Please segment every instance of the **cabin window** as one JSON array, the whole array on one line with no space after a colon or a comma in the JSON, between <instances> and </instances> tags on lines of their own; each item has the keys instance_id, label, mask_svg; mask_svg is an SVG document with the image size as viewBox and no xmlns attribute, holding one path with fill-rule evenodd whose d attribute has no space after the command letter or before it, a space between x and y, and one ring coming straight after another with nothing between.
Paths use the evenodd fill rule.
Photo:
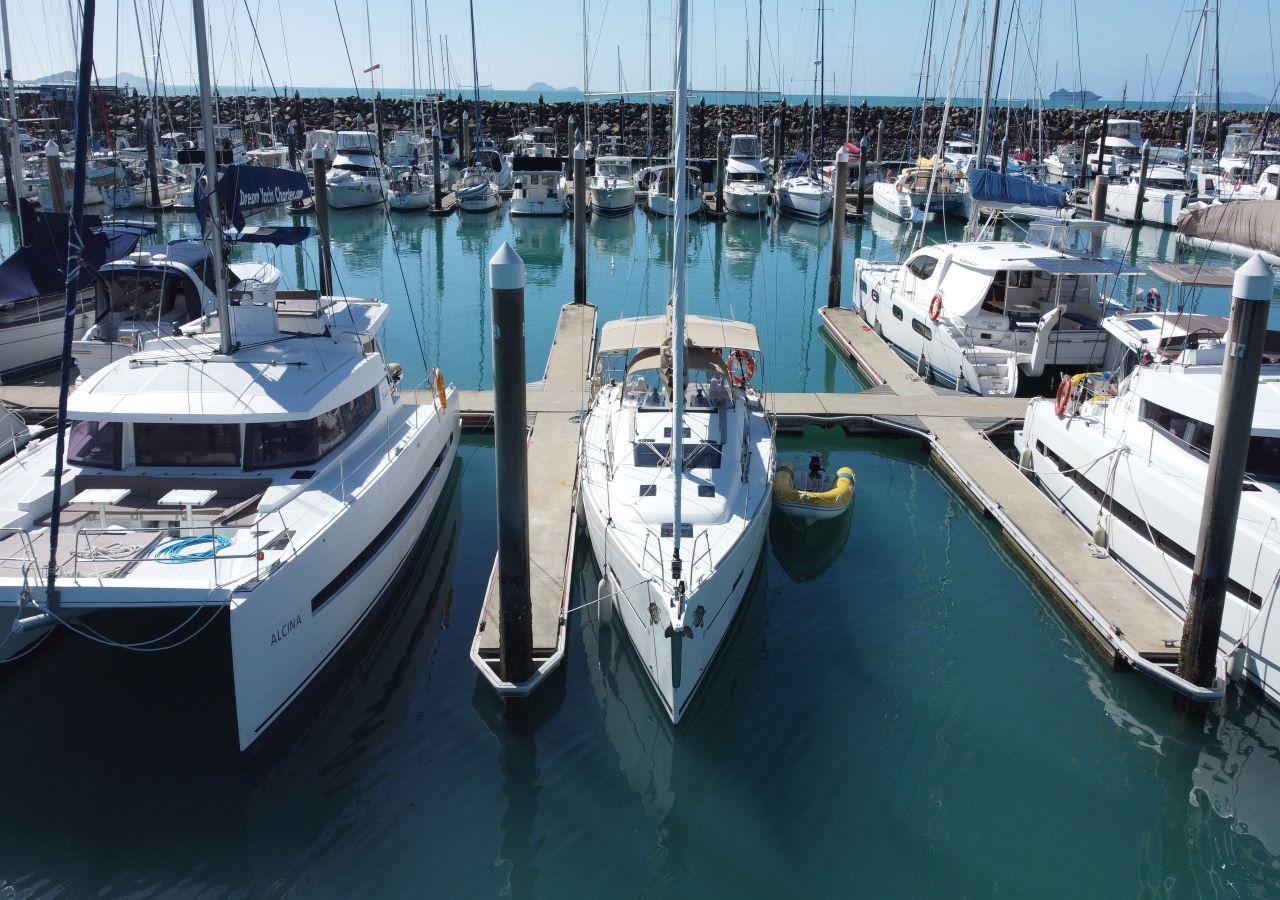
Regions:
<instances>
[{"instance_id":1,"label":"cabin window","mask_svg":"<svg viewBox=\"0 0 1280 900\"><path fill-rule=\"evenodd\" d=\"M931 256L926 255L922 255L913 260L908 266L908 270L919 279L926 280L931 277L937 266L937 259Z\"/></svg>"},{"instance_id":2,"label":"cabin window","mask_svg":"<svg viewBox=\"0 0 1280 900\"><path fill-rule=\"evenodd\" d=\"M1144 420L1187 448L1207 459L1210 452L1214 425L1182 415L1150 401L1142 400L1141 415ZM1280 483L1280 437L1254 436L1250 438L1246 464L1246 475L1255 480L1268 483Z\"/></svg>"},{"instance_id":3,"label":"cabin window","mask_svg":"<svg viewBox=\"0 0 1280 900\"><path fill-rule=\"evenodd\" d=\"M721 459L721 449L719 444L704 442L687 444L684 449L684 468L689 469L701 468L716 469L720 467ZM671 444L664 442L640 441L635 446L634 458L637 468L659 467L666 464L671 455Z\"/></svg>"},{"instance_id":4,"label":"cabin window","mask_svg":"<svg viewBox=\"0 0 1280 900\"><path fill-rule=\"evenodd\" d=\"M370 417L376 408L376 389L371 389L352 401L310 420L289 422L251 423L246 428L246 445L245 468L249 470L292 467L305 465L318 461L343 443Z\"/></svg>"},{"instance_id":5,"label":"cabin window","mask_svg":"<svg viewBox=\"0 0 1280 900\"><path fill-rule=\"evenodd\" d=\"M68 437L67 458L70 464L88 467L120 469L121 465L123 427L121 423L112 422L75 421L71 425Z\"/></svg>"},{"instance_id":6,"label":"cabin window","mask_svg":"<svg viewBox=\"0 0 1280 900\"><path fill-rule=\"evenodd\" d=\"M903 318L903 313L900 307L896 305L892 305L892 313L895 318L901 321Z\"/></svg>"},{"instance_id":7,"label":"cabin window","mask_svg":"<svg viewBox=\"0 0 1280 900\"><path fill-rule=\"evenodd\" d=\"M135 461L138 466L238 466L240 462L240 433L238 424L201 424L139 423L134 425Z\"/></svg>"},{"instance_id":8,"label":"cabin window","mask_svg":"<svg viewBox=\"0 0 1280 900\"><path fill-rule=\"evenodd\" d=\"M931 340L932 336L931 329L918 320L913 318L911 325L914 331L919 334L927 340Z\"/></svg>"}]
</instances>

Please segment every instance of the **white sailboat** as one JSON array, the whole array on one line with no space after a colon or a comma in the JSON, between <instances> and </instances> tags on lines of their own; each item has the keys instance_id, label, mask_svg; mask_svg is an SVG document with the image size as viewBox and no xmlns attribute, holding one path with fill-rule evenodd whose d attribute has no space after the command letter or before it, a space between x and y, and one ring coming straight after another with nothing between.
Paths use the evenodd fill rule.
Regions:
<instances>
[{"instance_id":1,"label":"white sailboat","mask_svg":"<svg viewBox=\"0 0 1280 900\"><path fill-rule=\"evenodd\" d=\"M815 153L820 149L815 142L817 127L817 110L824 108L825 79L823 73L825 46L824 3L820 0L818 11L817 44L817 59L815 63L815 87L809 129L809 152L807 156L807 168L778 183L775 190L778 207L781 214L812 220L822 219L831 213L834 203L834 190L832 184L820 173L814 158Z\"/></svg>"},{"instance_id":2,"label":"white sailboat","mask_svg":"<svg viewBox=\"0 0 1280 900\"><path fill-rule=\"evenodd\" d=\"M773 432L758 392L749 385L759 344L753 325L687 314L685 266L688 196L676 195L672 288L666 316L615 320L602 329L599 345L603 365L622 363L621 377L599 387L584 421L581 445L582 504L592 544L603 575L599 588L602 618L625 631L670 719L681 721L732 625L757 566L767 527L774 460ZM687 0L678 0L676 24L676 88L672 139L675 172L686 167Z\"/></svg>"}]
</instances>

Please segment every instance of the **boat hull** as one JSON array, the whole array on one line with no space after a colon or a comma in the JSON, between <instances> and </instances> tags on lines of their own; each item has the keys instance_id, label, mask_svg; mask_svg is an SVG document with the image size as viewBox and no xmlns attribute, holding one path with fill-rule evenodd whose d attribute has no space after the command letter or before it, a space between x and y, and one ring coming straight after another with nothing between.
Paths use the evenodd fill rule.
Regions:
<instances>
[{"instance_id":1,"label":"boat hull","mask_svg":"<svg viewBox=\"0 0 1280 900\"><path fill-rule=\"evenodd\" d=\"M566 205L563 198L540 198L518 197L513 196L509 203L509 211L512 216L547 217L563 217L566 212Z\"/></svg>"},{"instance_id":2,"label":"boat hull","mask_svg":"<svg viewBox=\"0 0 1280 900\"><path fill-rule=\"evenodd\" d=\"M60 315L54 314L37 321L0 328L0 380L10 379L55 364L61 355L63 332L63 319ZM82 306L92 296L85 291L81 296L82 310L75 318L73 334L82 334L92 323L92 314Z\"/></svg>"},{"instance_id":3,"label":"boat hull","mask_svg":"<svg viewBox=\"0 0 1280 900\"><path fill-rule=\"evenodd\" d=\"M769 194L764 191L734 191L726 189L724 195L726 209L732 215L751 218L757 218L764 215L769 209Z\"/></svg>"},{"instance_id":4,"label":"boat hull","mask_svg":"<svg viewBox=\"0 0 1280 900\"><path fill-rule=\"evenodd\" d=\"M330 209L351 209L367 207L381 204L389 193L386 186L381 180L361 178L336 182L330 181L326 187L327 202Z\"/></svg>"}]
</instances>

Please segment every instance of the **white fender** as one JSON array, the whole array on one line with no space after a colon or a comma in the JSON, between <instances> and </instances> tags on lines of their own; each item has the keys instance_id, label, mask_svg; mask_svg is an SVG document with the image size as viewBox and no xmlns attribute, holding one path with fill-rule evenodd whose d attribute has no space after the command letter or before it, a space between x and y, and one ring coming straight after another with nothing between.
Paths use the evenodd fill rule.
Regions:
<instances>
[{"instance_id":1,"label":"white fender","mask_svg":"<svg viewBox=\"0 0 1280 900\"><path fill-rule=\"evenodd\" d=\"M611 622L613 610L613 597L609 585L607 577L602 577L598 580L597 589L598 607L599 621L603 624L608 624Z\"/></svg>"}]
</instances>

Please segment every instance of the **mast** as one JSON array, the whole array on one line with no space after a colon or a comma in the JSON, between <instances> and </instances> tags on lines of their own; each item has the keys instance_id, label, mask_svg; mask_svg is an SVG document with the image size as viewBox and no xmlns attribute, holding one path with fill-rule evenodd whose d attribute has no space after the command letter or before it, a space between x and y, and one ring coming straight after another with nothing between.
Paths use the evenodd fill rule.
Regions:
<instances>
[{"instance_id":1,"label":"mast","mask_svg":"<svg viewBox=\"0 0 1280 900\"><path fill-rule=\"evenodd\" d=\"M825 141L825 115L823 115L825 104L825 5L824 0L819 0L818 41L818 68L819 96L818 107L814 114L817 116L819 141L817 149L819 153ZM811 149L811 166L813 163L814 150Z\"/></svg>"},{"instance_id":2,"label":"mast","mask_svg":"<svg viewBox=\"0 0 1280 900\"><path fill-rule=\"evenodd\" d=\"M588 56L589 52L588 45L588 0L582 0L582 22L583 26L582 41L583 63L583 112L581 142L585 148L589 139L589 63Z\"/></svg>"},{"instance_id":3,"label":"mast","mask_svg":"<svg viewBox=\"0 0 1280 900\"><path fill-rule=\"evenodd\" d=\"M476 126L476 130L474 142L475 148L481 146L483 131L479 93L478 70L478 61L476 47L474 20L474 0L469 0L471 46L473 66L473 79L474 115ZM466 153L466 147L462 151Z\"/></svg>"},{"instance_id":4,"label":"mast","mask_svg":"<svg viewBox=\"0 0 1280 900\"><path fill-rule=\"evenodd\" d=\"M993 7L991 29L979 122L977 146L977 167L986 169L987 165L987 148L990 129L990 116L991 94L999 20L1000 0L994 0Z\"/></svg>"},{"instance_id":5,"label":"mast","mask_svg":"<svg viewBox=\"0 0 1280 900\"><path fill-rule=\"evenodd\" d=\"M1189 183L1192 161L1192 154L1195 142L1198 111L1198 103L1200 95L1207 27L1209 0L1204 0L1201 16L1200 33L1200 39L1198 55L1196 85L1192 100L1192 109L1188 137L1187 150L1184 175Z\"/></svg>"},{"instance_id":6,"label":"mast","mask_svg":"<svg viewBox=\"0 0 1280 900\"><path fill-rule=\"evenodd\" d=\"M856 33L857 0L854 0L850 28L850 55L848 89L846 99L846 124L845 143L849 143L851 139L851 122L852 92L854 80L854 73Z\"/></svg>"},{"instance_id":7,"label":"mast","mask_svg":"<svg viewBox=\"0 0 1280 900\"><path fill-rule=\"evenodd\" d=\"M417 62L418 50L416 27L416 7L413 0L410 0L411 58L411 76L413 96L412 101L413 130L415 134L420 133L419 99Z\"/></svg>"},{"instance_id":8,"label":"mast","mask_svg":"<svg viewBox=\"0 0 1280 900\"><path fill-rule=\"evenodd\" d=\"M81 40L76 98L73 191L68 227L64 313L51 517L49 535L50 547L46 584L46 607L53 610L58 605L56 582L62 496L62 479L65 456L65 442L68 425L67 408L71 379L72 353L81 269L82 233L86 186L90 107L90 76L93 66L93 40L96 0L84 0L81 21Z\"/></svg>"},{"instance_id":9,"label":"mast","mask_svg":"<svg viewBox=\"0 0 1280 900\"><path fill-rule=\"evenodd\" d=\"M758 5L757 39L756 54L756 91L757 125L758 132L763 130L761 83L762 50L763 40L763 0L759 0Z\"/></svg>"},{"instance_id":10,"label":"mast","mask_svg":"<svg viewBox=\"0 0 1280 900\"><path fill-rule=\"evenodd\" d=\"M653 95L652 42L652 0L646 0L646 52L647 86L646 146L647 156L646 165L652 165L653 147L653 116L654 112Z\"/></svg>"},{"instance_id":11,"label":"mast","mask_svg":"<svg viewBox=\"0 0 1280 900\"><path fill-rule=\"evenodd\" d=\"M688 199L686 162L687 42L688 0L678 0L675 27L676 62L672 136L672 153L674 165L675 221L673 244L671 319L673 428L672 433L672 467L674 483L673 545L671 564L672 581L681 581L682 565L680 556L682 519L683 436L685 364L686 264L686 248L688 224Z\"/></svg>"},{"instance_id":12,"label":"mast","mask_svg":"<svg viewBox=\"0 0 1280 900\"><path fill-rule=\"evenodd\" d=\"M7 0L0 0L0 26L3 30L4 76L8 90L9 125L8 134L11 147L10 153L11 171L5 174L11 179L16 204L24 194L22 160L18 130L18 110L16 98L16 87L14 81L7 6ZM25 245L25 236L22 232L21 214L18 218L19 238L19 246Z\"/></svg>"},{"instance_id":13,"label":"mast","mask_svg":"<svg viewBox=\"0 0 1280 900\"><path fill-rule=\"evenodd\" d=\"M222 224L219 200L216 189L218 174L214 122L211 98L211 85L204 0L193 0L193 12L203 138L205 154L206 194L209 207L210 235L214 258L215 285L218 307L219 333L219 354L230 355L232 348L230 314L225 275Z\"/></svg>"}]
</instances>

